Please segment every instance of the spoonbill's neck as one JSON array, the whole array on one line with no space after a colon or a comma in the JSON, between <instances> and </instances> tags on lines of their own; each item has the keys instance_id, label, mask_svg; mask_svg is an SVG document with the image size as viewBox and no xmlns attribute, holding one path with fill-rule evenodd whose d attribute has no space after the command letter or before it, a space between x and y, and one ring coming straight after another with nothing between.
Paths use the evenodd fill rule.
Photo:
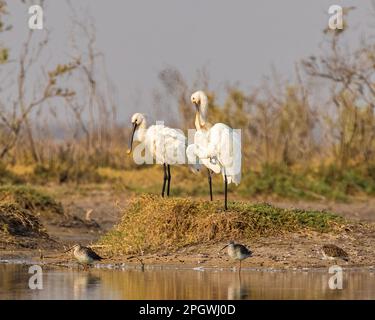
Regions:
<instances>
[{"instance_id":1,"label":"spoonbill's neck","mask_svg":"<svg viewBox=\"0 0 375 320\"><path fill-rule=\"evenodd\" d=\"M146 119L143 119L143 120L139 126L138 127L135 134L136 134L137 140L142 142L143 141L144 141L147 129L147 123Z\"/></svg>"},{"instance_id":2,"label":"spoonbill's neck","mask_svg":"<svg viewBox=\"0 0 375 320\"><path fill-rule=\"evenodd\" d=\"M206 128L207 123L202 115L201 115L199 111L197 111L195 117L195 126L197 130L205 130L205 126Z\"/></svg>"},{"instance_id":3,"label":"spoonbill's neck","mask_svg":"<svg viewBox=\"0 0 375 320\"><path fill-rule=\"evenodd\" d=\"M208 123L207 119L208 103L208 101L207 96L203 95L201 97L201 101L197 111L196 110L195 122L195 126L197 130L207 130L212 126Z\"/></svg>"}]
</instances>

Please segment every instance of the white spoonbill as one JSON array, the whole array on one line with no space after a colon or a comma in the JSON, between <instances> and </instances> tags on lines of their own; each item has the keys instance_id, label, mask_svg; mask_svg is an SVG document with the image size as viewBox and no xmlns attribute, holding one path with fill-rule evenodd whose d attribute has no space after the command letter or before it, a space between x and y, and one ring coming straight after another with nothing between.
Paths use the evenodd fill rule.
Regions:
<instances>
[{"instance_id":1,"label":"white spoonbill","mask_svg":"<svg viewBox=\"0 0 375 320\"><path fill-rule=\"evenodd\" d=\"M145 151L150 154L157 164L163 164L164 173L162 193L162 197L164 197L165 189L167 182L167 197L170 193L170 186L171 178L170 165L179 164L185 164L186 137L180 130L172 129L161 124L152 125L147 129L146 116L140 113L136 113L132 116L131 121L133 128L129 142L129 148L127 152L129 155L132 151L134 139L144 144Z\"/></svg>"},{"instance_id":2,"label":"white spoonbill","mask_svg":"<svg viewBox=\"0 0 375 320\"><path fill-rule=\"evenodd\" d=\"M227 211L227 185L233 182L238 185L241 179L241 136L234 130L228 126L222 123L218 123L212 126L207 120L208 104L208 99L206 95L203 91L198 91L192 94L191 99L196 108L195 122L196 132L194 138L194 144L189 145L186 151L189 163L190 164L196 163L198 158L200 162L208 168L208 177L210 193L210 198L212 201L212 187L211 172L222 173L224 181L225 209Z\"/></svg>"}]
</instances>

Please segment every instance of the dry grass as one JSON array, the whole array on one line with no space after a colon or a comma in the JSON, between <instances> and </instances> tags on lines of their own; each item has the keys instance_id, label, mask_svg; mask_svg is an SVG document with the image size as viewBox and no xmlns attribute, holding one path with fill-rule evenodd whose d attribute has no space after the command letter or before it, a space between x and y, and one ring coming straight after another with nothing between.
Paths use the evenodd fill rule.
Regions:
<instances>
[{"instance_id":1,"label":"dry grass","mask_svg":"<svg viewBox=\"0 0 375 320\"><path fill-rule=\"evenodd\" d=\"M346 202L354 198L361 198L375 195L375 166L349 168L342 172L335 165L305 168L298 166L288 167L284 165L268 165L257 169L253 168L249 170L244 167L242 183L237 187L230 185L228 191L238 197L268 197L315 200L332 200ZM163 171L160 165L153 166L141 166L132 170L124 170L108 167L86 168L80 179L68 179L64 182L69 190L82 191L89 185L95 185L99 188L101 184L110 183L114 190L129 191L136 194L150 193L160 195L163 181ZM171 190L171 195L184 197L189 196L208 197L207 171L204 167L199 174L193 174L187 166L172 166L171 171L172 175ZM32 167L15 166L7 171L3 171L3 184L15 184L28 183L42 185L49 182L61 184L60 180L56 178L58 174L51 171L46 176L40 168L32 171ZM221 175L213 175L213 194L223 194L223 180ZM20 182L16 183L17 178Z\"/></svg>"},{"instance_id":2,"label":"dry grass","mask_svg":"<svg viewBox=\"0 0 375 320\"><path fill-rule=\"evenodd\" d=\"M127 189L131 191L138 191L138 189L151 190L157 185L161 184L163 177L163 171L161 166L149 166L145 168L140 170L117 170L109 167L103 168L99 168L98 171L99 175L107 180L116 181L120 183L124 183Z\"/></svg>"},{"instance_id":3,"label":"dry grass","mask_svg":"<svg viewBox=\"0 0 375 320\"><path fill-rule=\"evenodd\" d=\"M17 165L8 166L7 169L14 174L18 176L31 176L33 173L35 169L35 165L29 165L15 164Z\"/></svg>"},{"instance_id":4,"label":"dry grass","mask_svg":"<svg viewBox=\"0 0 375 320\"><path fill-rule=\"evenodd\" d=\"M230 185L229 192L245 198L262 196L295 199L320 200L332 200L344 202L356 197L375 196L375 167L348 169L342 174L335 166L312 168L291 168L284 166L268 166L262 167L259 171L247 170L243 172L243 179L238 187ZM140 194L147 193L160 194L162 186L163 172L161 165L142 167L137 170L118 170L110 168L101 168L97 170L102 179L114 182L116 187ZM174 166L170 169L172 173L171 192L173 196L199 196L208 197L207 171L204 167L199 174L192 174L187 166ZM223 194L223 180L221 175L213 175L213 194Z\"/></svg>"},{"instance_id":5,"label":"dry grass","mask_svg":"<svg viewBox=\"0 0 375 320\"><path fill-rule=\"evenodd\" d=\"M147 193L156 194L160 194L161 192L163 181L163 170L161 165L150 166L142 167L137 170L118 170L110 168L102 168L97 171L104 179L116 182L118 188L123 189L139 194ZM172 178L171 183L171 195L184 197L189 196L208 196L208 191L207 172L205 168L199 174L193 174L187 166L172 166L171 169ZM221 175L213 175L213 190L214 194L223 194L223 181ZM232 192L235 188L229 185L229 192Z\"/></svg>"},{"instance_id":6,"label":"dry grass","mask_svg":"<svg viewBox=\"0 0 375 320\"><path fill-rule=\"evenodd\" d=\"M210 243L232 239L239 241L260 236L275 235L283 233L310 230L321 232L333 232L339 229L347 223L343 218L327 212L313 211L280 209L267 204L230 203L228 212L222 210L222 201L211 202L177 198L164 199L157 196L144 195L133 200L131 204L125 209L122 220L118 226L99 241L112 249L109 251L127 254L145 252L149 253L166 250L174 251L186 246L205 243Z\"/></svg>"}]
</instances>

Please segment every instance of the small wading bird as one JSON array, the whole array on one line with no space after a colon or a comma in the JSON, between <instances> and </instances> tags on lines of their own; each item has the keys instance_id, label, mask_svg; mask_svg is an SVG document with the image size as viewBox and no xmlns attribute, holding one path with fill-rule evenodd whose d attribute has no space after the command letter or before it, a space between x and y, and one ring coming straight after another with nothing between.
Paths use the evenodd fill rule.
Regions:
<instances>
[{"instance_id":1,"label":"small wading bird","mask_svg":"<svg viewBox=\"0 0 375 320\"><path fill-rule=\"evenodd\" d=\"M184 163L185 159L186 137L181 131L169 128L163 125L153 125L148 128L147 127L146 119L144 115L136 112L132 117L131 120L133 127L129 142L128 154L132 153L133 143L134 140L144 143L144 146L156 162L158 164L162 164L164 169L164 178L161 196L164 197L166 185L167 183L167 197L170 193L170 186L171 178L170 165Z\"/></svg>"},{"instance_id":2,"label":"small wading bird","mask_svg":"<svg viewBox=\"0 0 375 320\"><path fill-rule=\"evenodd\" d=\"M104 259L101 257L91 249L87 247L82 246L78 244L77 244L65 251L66 252L73 250L73 254L74 258L78 261L79 264L83 265L85 269L96 261L100 261Z\"/></svg>"},{"instance_id":3,"label":"small wading bird","mask_svg":"<svg viewBox=\"0 0 375 320\"><path fill-rule=\"evenodd\" d=\"M328 245L324 245L321 249L323 257L323 259L335 260L336 261L341 259L347 262L349 261L349 257L346 251L345 251L341 248L335 245L331 244L326 244Z\"/></svg>"},{"instance_id":4,"label":"small wading bird","mask_svg":"<svg viewBox=\"0 0 375 320\"><path fill-rule=\"evenodd\" d=\"M232 183L239 184L241 179L241 139L240 135L228 126L222 123L217 123L212 126L207 120L208 104L208 99L206 95L203 91L198 91L192 94L191 99L196 108L195 121L196 132L194 138L194 144L190 144L187 148L186 152L189 164L198 171L200 165L197 160L207 167L210 196L211 201L213 200L212 191L212 184L211 173L213 172L217 174L222 173L224 184L224 206L227 211L227 192L228 184Z\"/></svg>"},{"instance_id":5,"label":"small wading bird","mask_svg":"<svg viewBox=\"0 0 375 320\"><path fill-rule=\"evenodd\" d=\"M235 242L231 241L228 244L223 247L220 251L224 250L222 249L228 248L227 251L229 257L235 260L239 260L239 272L241 272L241 261L247 258L252 256L252 252L243 245L234 243Z\"/></svg>"}]
</instances>

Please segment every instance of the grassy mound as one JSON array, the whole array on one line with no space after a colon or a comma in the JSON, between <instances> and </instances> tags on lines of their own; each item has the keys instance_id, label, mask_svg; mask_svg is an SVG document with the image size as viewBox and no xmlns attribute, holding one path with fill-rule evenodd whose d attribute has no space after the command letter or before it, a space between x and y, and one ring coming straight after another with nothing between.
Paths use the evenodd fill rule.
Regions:
<instances>
[{"instance_id":1,"label":"grassy mound","mask_svg":"<svg viewBox=\"0 0 375 320\"><path fill-rule=\"evenodd\" d=\"M50 216L63 215L64 211L62 205L54 200L53 198L46 194L30 187L22 185L18 186L10 185L0 186L0 204L15 204L21 208L27 210L36 215Z\"/></svg>"},{"instance_id":2,"label":"grassy mound","mask_svg":"<svg viewBox=\"0 0 375 320\"><path fill-rule=\"evenodd\" d=\"M230 203L228 212L223 211L223 205L222 201L211 202L177 198L164 199L158 196L145 195L139 198L134 199L124 212L122 220L118 226L103 237L100 242L110 247L112 252L124 253L155 252L161 250L177 250L185 246L232 239L237 240L252 238L259 236L273 235L288 232L296 232L304 230L311 230L321 232L336 231L346 223L344 219L328 212L280 209L267 204Z\"/></svg>"}]
</instances>

